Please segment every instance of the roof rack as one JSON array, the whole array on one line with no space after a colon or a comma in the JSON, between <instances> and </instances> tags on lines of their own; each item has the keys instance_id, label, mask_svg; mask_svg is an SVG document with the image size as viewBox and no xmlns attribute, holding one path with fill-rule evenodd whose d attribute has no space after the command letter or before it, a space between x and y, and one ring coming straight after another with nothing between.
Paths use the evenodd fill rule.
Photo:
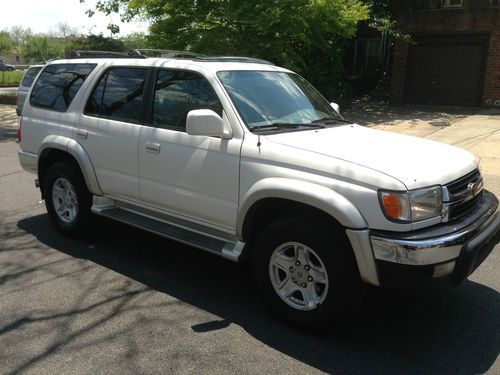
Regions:
<instances>
[{"instance_id":1,"label":"roof rack","mask_svg":"<svg viewBox=\"0 0 500 375\"><path fill-rule=\"evenodd\" d=\"M139 58L143 59L147 57L139 53L133 52L133 50L129 51L128 53L124 52L105 51L85 50L75 50L77 51L72 51L69 57L70 59L87 58Z\"/></svg>"},{"instance_id":2,"label":"roof rack","mask_svg":"<svg viewBox=\"0 0 500 375\"><path fill-rule=\"evenodd\" d=\"M165 49L131 49L128 54L135 54L147 57L152 57L175 58L195 58L205 56L205 55L197 53L185 51L181 51Z\"/></svg>"},{"instance_id":3,"label":"roof rack","mask_svg":"<svg viewBox=\"0 0 500 375\"><path fill-rule=\"evenodd\" d=\"M223 62L239 62L256 63L270 65L275 65L275 64L269 61L261 59L248 57L238 56L202 56L195 59L204 61Z\"/></svg>"},{"instance_id":4,"label":"roof rack","mask_svg":"<svg viewBox=\"0 0 500 375\"><path fill-rule=\"evenodd\" d=\"M131 49L128 53L124 52L103 51L81 50L73 51L70 56L69 59L86 58L139 58L143 59L149 57L157 57L179 59L187 59L210 62L239 62L254 63L270 65L274 65L274 63L266 60L255 58L239 56L210 56L193 52L162 49Z\"/></svg>"}]
</instances>

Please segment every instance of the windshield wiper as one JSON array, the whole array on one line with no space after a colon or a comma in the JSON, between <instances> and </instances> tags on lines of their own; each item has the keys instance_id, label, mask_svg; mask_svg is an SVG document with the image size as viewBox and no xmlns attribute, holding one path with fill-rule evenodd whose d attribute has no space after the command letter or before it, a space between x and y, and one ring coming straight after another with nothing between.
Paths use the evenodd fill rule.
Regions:
<instances>
[{"instance_id":1,"label":"windshield wiper","mask_svg":"<svg viewBox=\"0 0 500 375\"><path fill-rule=\"evenodd\" d=\"M255 125L251 127L250 128L251 131L258 130L258 129L263 130L281 129L282 128L288 129L293 128L293 129L298 128L325 128L322 125L313 123L289 123L275 122L275 123L263 125Z\"/></svg>"},{"instance_id":2,"label":"windshield wiper","mask_svg":"<svg viewBox=\"0 0 500 375\"><path fill-rule=\"evenodd\" d=\"M320 123L327 124L338 123L342 123L353 124L352 122L342 118L337 118L326 117L312 121L313 124Z\"/></svg>"}]
</instances>

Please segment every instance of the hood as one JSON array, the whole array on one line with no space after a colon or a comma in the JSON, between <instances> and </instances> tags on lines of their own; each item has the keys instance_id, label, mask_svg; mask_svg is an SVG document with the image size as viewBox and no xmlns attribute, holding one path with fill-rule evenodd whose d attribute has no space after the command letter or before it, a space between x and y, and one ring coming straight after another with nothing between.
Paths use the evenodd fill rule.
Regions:
<instances>
[{"instance_id":1,"label":"hood","mask_svg":"<svg viewBox=\"0 0 500 375\"><path fill-rule=\"evenodd\" d=\"M429 140L390 132L372 129L353 124L330 128L281 133L266 136L267 140L291 147L329 156L366 167L391 176L401 181L409 189L448 183L464 175L477 167L477 160L472 154L459 148Z\"/></svg>"}]
</instances>

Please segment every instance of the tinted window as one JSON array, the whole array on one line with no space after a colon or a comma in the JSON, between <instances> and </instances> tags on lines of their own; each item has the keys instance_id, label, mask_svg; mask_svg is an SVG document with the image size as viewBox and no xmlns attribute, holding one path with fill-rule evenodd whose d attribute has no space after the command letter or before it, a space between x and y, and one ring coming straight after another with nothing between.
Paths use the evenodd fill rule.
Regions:
<instances>
[{"instance_id":1,"label":"tinted window","mask_svg":"<svg viewBox=\"0 0 500 375\"><path fill-rule=\"evenodd\" d=\"M160 70L155 85L153 116L152 120L155 125L159 127L177 127L184 130L187 114L190 110L199 109L211 109L222 116L222 106L215 92L207 80L200 75L192 72Z\"/></svg>"},{"instance_id":2,"label":"tinted window","mask_svg":"<svg viewBox=\"0 0 500 375\"><path fill-rule=\"evenodd\" d=\"M109 70L100 80L96 86L86 105L85 113L91 115L103 116L122 121L139 122L142 117L144 87L148 69L134 68L114 68Z\"/></svg>"},{"instance_id":3,"label":"tinted window","mask_svg":"<svg viewBox=\"0 0 500 375\"><path fill-rule=\"evenodd\" d=\"M66 111L74 97L89 74L95 66L95 64L56 64L49 65L43 70L34 86L30 100L31 105L59 111Z\"/></svg>"},{"instance_id":4,"label":"tinted window","mask_svg":"<svg viewBox=\"0 0 500 375\"><path fill-rule=\"evenodd\" d=\"M283 123L283 124L292 123L296 124L327 121L329 120L342 119L316 89L301 77L293 73L257 71L228 71L217 73L219 78L237 109L249 128L254 128L259 126Z\"/></svg>"},{"instance_id":5,"label":"tinted window","mask_svg":"<svg viewBox=\"0 0 500 375\"><path fill-rule=\"evenodd\" d=\"M23 78L21 85L25 87L30 87L33 83L33 81L36 76L41 69L43 67L30 67L26 72Z\"/></svg>"}]
</instances>

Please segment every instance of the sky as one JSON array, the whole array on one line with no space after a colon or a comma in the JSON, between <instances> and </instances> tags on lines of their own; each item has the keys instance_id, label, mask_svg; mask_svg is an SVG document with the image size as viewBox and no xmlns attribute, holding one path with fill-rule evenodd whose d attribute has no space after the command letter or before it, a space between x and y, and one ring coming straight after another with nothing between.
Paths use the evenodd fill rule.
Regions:
<instances>
[{"instance_id":1,"label":"sky","mask_svg":"<svg viewBox=\"0 0 500 375\"><path fill-rule=\"evenodd\" d=\"M95 9L94 5L98 0L85 0L85 4L80 4L80 0L0 0L0 30L10 29L10 27L20 25L26 28L29 27L35 33L43 33L57 30L57 23L66 23L78 29L80 33L87 34L91 33L96 34L102 33L106 36L111 36L106 27L110 22L117 23L120 27L120 33L116 36L123 36L130 33L140 31L147 32L147 24L143 22L138 21L131 23L121 23L118 15L106 16L97 12L91 19L84 13L88 9Z\"/></svg>"}]
</instances>

